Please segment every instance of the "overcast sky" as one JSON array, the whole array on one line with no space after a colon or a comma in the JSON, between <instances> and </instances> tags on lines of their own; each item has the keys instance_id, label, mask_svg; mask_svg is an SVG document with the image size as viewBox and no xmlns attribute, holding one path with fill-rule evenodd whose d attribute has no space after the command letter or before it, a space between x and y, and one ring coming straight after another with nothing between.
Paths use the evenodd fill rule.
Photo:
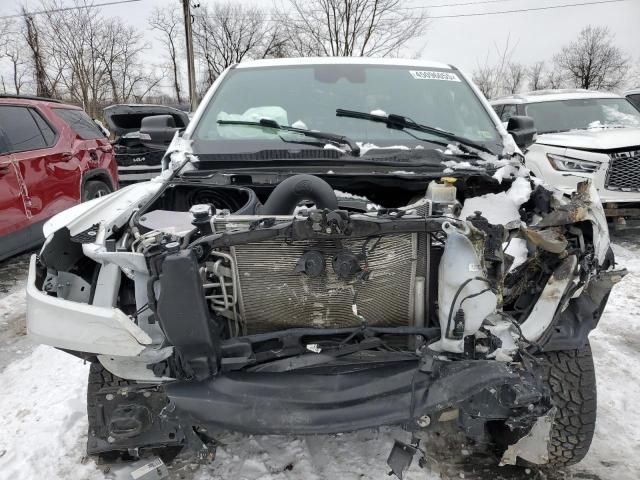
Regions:
<instances>
[{"instance_id":1,"label":"overcast sky","mask_svg":"<svg viewBox=\"0 0 640 480\"><path fill-rule=\"evenodd\" d=\"M423 35L410 46L414 51L424 47L421 51L421 57L453 64L470 73L489 56L490 61L496 58L496 48L503 49L508 37L514 54L512 60L528 64L541 60L549 60L562 45L573 40L581 29L590 24L607 26L615 33L617 44L626 51L636 65L640 65L640 0L627 0L621 2L538 11L452 18L435 18L445 16L492 12L597 1L590 0L407 0L404 6L425 7L429 15L433 17ZM150 61L157 62L159 55L154 38L155 34L149 30L146 19L155 5L180 4L180 0L142 0L136 3L100 7L105 16L118 16L128 23L144 31L147 39L154 47L146 54ZM0 0L0 15L15 13L23 2L19 0ZM273 4L273 0L234 0L239 3L258 6L268 10ZM28 9L38 9L38 1L27 0ZM441 7L455 3L475 3L467 5ZM201 4L213 3L213 0L195 0ZM95 0L96 5L109 0ZM287 0L276 0L286 5ZM193 13L199 14L196 8Z\"/></svg>"}]
</instances>

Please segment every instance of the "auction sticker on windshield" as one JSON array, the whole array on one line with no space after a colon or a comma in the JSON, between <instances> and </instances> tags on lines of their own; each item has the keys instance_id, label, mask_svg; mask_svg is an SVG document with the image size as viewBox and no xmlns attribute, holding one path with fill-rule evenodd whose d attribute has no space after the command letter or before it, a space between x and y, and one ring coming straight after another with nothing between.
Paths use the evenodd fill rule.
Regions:
<instances>
[{"instance_id":1,"label":"auction sticker on windshield","mask_svg":"<svg viewBox=\"0 0 640 480\"><path fill-rule=\"evenodd\" d=\"M438 80L460 82L459 77L454 73L438 71L408 71L413 77L415 79Z\"/></svg>"}]
</instances>

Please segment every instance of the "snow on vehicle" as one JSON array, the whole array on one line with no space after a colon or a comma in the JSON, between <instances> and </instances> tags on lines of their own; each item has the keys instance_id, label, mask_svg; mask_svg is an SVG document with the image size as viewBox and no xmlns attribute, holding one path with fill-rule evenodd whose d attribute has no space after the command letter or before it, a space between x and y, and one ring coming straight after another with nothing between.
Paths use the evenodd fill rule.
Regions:
<instances>
[{"instance_id":1,"label":"snow on vehicle","mask_svg":"<svg viewBox=\"0 0 640 480\"><path fill-rule=\"evenodd\" d=\"M580 182L589 178L597 188L607 216L617 229L640 225L640 111L627 99L616 94L584 90L546 90L503 97L491 102L504 123L513 115L527 115L534 119L538 134L537 142L526 151L526 165L536 176L566 192L572 192Z\"/></svg>"},{"instance_id":2,"label":"snow on vehicle","mask_svg":"<svg viewBox=\"0 0 640 480\"><path fill-rule=\"evenodd\" d=\"M501 463L569 465L581 460L589 448L595 422L596 387L588 334L597 324L613 284L625 273L615 269L605 217L596 189L586 180L570 195L530 177L519 150L532 144L535 133L531 118L512 117L506 130L481 94L461 71L444 64L426 61L326 58L245 62L226 70L212 87L181 137L167 117L144 118L141 133L149 143L161 144L172 136L162 176L63 212L46 224L47 244L31 261L28 284L27 327L33 339L92 361L88 395L89 453L125 452L132 455L172 448L209 459L218 431L230 430L257 434L321 434L397 424L414 433L411 446L397 442L388 461L400 476L420 440L450 429L463 444L494 455Z\"/></svg>"}]
</instances>

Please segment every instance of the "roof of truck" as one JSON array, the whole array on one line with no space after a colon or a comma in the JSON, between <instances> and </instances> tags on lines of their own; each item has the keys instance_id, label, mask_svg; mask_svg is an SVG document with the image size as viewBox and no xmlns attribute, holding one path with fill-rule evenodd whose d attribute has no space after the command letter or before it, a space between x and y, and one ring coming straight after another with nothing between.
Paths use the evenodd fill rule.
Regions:
<instances>
[{"instance_id":1,"label":"roof of truck","mask_svg":"<svg viewBox=\"0 0 640 480\"><path fill-rule=\"evenodd\" d=\"M456 69L453 66L439 62L421 59L378 58L366 57L306 57L300 58L265 59L261 60L244 61L234 66L238 69L260 67L285 66L308 65L327 64L325 65L336 64L387 65L390 66L407 66L421 68Z\"/></svg>"},{"instance_id":2,"label":"roof of truck","mask_svg":"<svg viewBox=\"0 0 640 480\"><path fill-rule=\"evenodd\" d=\"M604 92L592 90L580 89L548 89L510 95L501 97L491 100L490 104L519 103L536 103L577 99L600 98L621 98L621 96L610 92Z\"/></svg>"}]
</instances>

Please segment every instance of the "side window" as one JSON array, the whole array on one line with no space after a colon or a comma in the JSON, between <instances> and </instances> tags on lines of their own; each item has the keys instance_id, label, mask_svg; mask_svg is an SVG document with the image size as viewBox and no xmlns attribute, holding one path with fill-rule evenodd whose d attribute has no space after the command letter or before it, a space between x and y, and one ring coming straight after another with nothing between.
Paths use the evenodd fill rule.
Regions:
<instances>
[{"instance_id":1,"label":"side window","mask_svg":"<svg viewBox=\"0 0 640 480\"><path fill-rule=\"evenodd\" d=\"M52 146L55 142L56 134L51 127L38 111L34 109L29 109L32 115L45 140L46 146Z\"/></svg>"},{"instance_id":2,"label":"side window","mask_svg":"<svg viewBox=\"0 0 640 480\"><path fill-rule=\"evenodd\" d=\"M636 94L629 95L628 97L627 97L630 102L637 108L640 110L640 93Z\"/></svg>"},{"instance_id":3,"label":"side window","mask_svg":"<svg viewBox=\"0 0 640 480\"><path fill-rule=\"evenodd\" d=\"M501 114L500 117L502 122L508 122L511 117L517 115L517 105L513 104L511 105L504 105L504 109Z\"/></svg>"},{"instance_id":4,"label":"side window","mask_svg":"<svg viewBox=\"0 0 640 480\"><path fill-rule=\"evenodd\" d=\"M10 147L7 136L3 129L1 125L0 126L0 155L4 155L10 153Z\"/></svg>"},{"instance_id":5,"label":"side window","mask_svg":"<svg viewBox=\"0 0 640 480\"><path fill-rule=\"evenodd\" d=\"M60 117L79 135L81 139L86 140L101 138L104 138L104 134L97 126L91 118L82 110L54 108L55 113Z\"/></svg>"},{"instance_id":6,"label":"side window","mask_svg":"<svg viewBox=\"0 0 640 480\"><path fill-rule=\"evenodd\" d=\"M28 108L17 106L6 106L0 106L0 127L4 132L4 136L9 147L9 152L17 152L45 148L48 146L44 136L42 132Z\"/></svg>"},{"instance_id":7,"label":"side window","mask_svg":"<svg viewBox=\"0 0 640 480\"><path fill-rule=\"evenodd\" d=\"M492 107L497 115L499 116L497 117L501 117L502 111L504 107L504 105L500 104L502 105L493 105Z\"/></svg>"}]
</instances>

